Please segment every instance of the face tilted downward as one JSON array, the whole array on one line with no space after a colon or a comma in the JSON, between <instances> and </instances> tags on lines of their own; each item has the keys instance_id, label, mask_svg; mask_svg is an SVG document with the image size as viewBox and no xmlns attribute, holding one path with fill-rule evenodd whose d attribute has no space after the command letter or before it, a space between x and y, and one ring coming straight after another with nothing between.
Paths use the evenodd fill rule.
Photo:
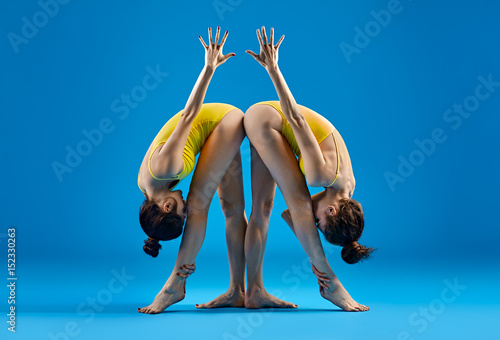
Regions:
<instances>
[{"instance_id":1,"label":"face tilted downward","mask_svg":"<svg viewBox=\"0 0 500 340\"><path fill-rule=\"evenodd\" d=\"M356 263L370 256L374 249L363 246L357 242L361 236L364 229L364 214L361 205L356 201L350 198L341 198L332 202L327 202L327 199L323 198L314 202L313 207L318 229L323 233L328 242L343 247L341 254L344 261L350 264Z\"/></svg>"},{"instance_id":2,"label":"face tilted downward","mask_svg":"<svg viewBox=\"0 0 500 340\"><path fill-rule=\"evenodd\" d=\"M145 201L141 205L139 218L141 226L148 238L145 242L144 250L154 257L158 255L158 250L162 248L157 241L165 241L174 239L180 236L182 233L187 211L186 201L184 201L180 190L175 191L166 191L154 199L147 197Z\"/></svg>"},{"instance_id":3,"label":"face tilted downward","mask_svg":"<svg viewBox=\"0 0 500 340\"><path fill-rule=\"evenodd\" d=\"M315 216L318 228L325 236L327 240L331 243L342 246L355 242L360 238L364 228L364 215L361 205L355 200L348 198L343 198L329 202L324 198L317 201L314 207Z\"/></svg>"},{"instance_id":4,"label":"face tilted downward","mask_svg":"<svg viewBox=\"0 0 500 340\"><path fill-rule=\"evenodd\" d=\"M334 204L330 204L325 198L313 201L313 210L316 223L319 230L320 230L324 235L328 224L328 219L336 215L337 210Z\"/></svg>"},{"instance_id":5,"label":"face tilted downward","mask_svg":"<svg viewBox=\"0 0 500 340\"><path fill-rule=\"evenodd\" d=\"M185 219L187 211L187 206L186 202L183 198L181 189L180 190L172 191L163 198L159 203L159 204L166 213L174 212Z\"/></svg>"}]
</instances>

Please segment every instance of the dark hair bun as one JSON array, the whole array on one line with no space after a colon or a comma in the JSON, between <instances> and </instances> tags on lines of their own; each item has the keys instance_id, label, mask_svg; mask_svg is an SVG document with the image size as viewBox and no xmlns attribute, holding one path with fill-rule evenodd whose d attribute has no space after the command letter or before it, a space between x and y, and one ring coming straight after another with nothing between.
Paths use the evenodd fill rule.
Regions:
<instances>
[{"instance_id":1,"label":"dark hair bun","mask_svg":"<svg viewBox=\"0 0 500 340\"><path fill-rule=\"evenodd\" d=\"M369 257L374 250L373 248L363 246L356 241L351 243L344 246L341 252L342 259L349 264L354 264L365 259Z\"/></svg>"},{"instance_id":2,"label":"dark hair bun","mask_svg":"<svg viewBox=\"0 0 500 340\"><path fill-rule=\"evenodd\" d=\"M161 248L161 245L160 245L158 240L150 238L149 238L143 242L146 244L142 247L145 252L153 257L157 257Z\"/></svg>"}]
</instances>

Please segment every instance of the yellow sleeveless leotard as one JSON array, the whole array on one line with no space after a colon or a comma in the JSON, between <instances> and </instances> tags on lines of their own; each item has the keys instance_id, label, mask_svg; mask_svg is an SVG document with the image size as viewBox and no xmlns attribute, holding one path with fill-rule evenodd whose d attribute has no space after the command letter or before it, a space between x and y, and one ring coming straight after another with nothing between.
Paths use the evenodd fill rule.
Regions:
<instances>
[{"instance_id":1,"label":"yellow sleeveless leotard","mask_svg":"<svg viewBox=\"0 0 500 340\"><path fill-rule=\"evenodd\" d=\"M178 180L177 184L191 173L195 166L195 158L200 152L204 144L211 133L226 114L237 107L228 104L218 103L208 103L203 105L193 122L190 131L186 144L183 151L183 157L184 169L178 174L171 178L159 178L154 175L151 169L151 158L156 149L161 145L165 144L177 125L182 114L182 110L172 117L161 129L153 140L151 152L148 161L148 168L151 176L157 180ZM138 177L138 186L144 194L145 192L140 186Z\"/></svg>"},{"instance_id":2,"label":"yellow sleeveless leotard","mask_svg":"<svg viewBox=\"0 0 500 340\"><path fill-rule=\"evenodd\" d=\"M337 179L339 171L339 157L337 145L334 134L332 134L335 129L333 125L325 118L316 112L302 105L298 105L305 119L312 131L318 143L319 144L331 134L333 137L337 154L337 169L335 178L330 186L334 184ZM292 128L282 112L281 106L279 101L266 101L253 104L256 105L269 105L276 109L282 118L282 134L287 141L295 155L298 157L300 170L305 177L305 174L302 155L294 135Z\"/></svg>"}]
</instances>

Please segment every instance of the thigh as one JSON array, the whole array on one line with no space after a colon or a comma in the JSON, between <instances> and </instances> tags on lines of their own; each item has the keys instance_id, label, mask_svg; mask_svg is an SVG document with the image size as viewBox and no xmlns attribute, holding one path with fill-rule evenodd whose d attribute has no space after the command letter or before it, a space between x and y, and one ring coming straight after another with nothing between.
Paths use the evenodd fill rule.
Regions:
<instances>
[{"instance_id":1,"label":"thigh","mask_svg":"<svg viewBox=\"0 0 500 340\"><path fill-rule=\"evenodd\" d=\"M266 217L270 216L272 210L276 187L276 183L268 169L255 148L251 143L251 177L252 199L252 213L254 216L256 212Z\"/></svg>"},{"instance_id":2,"label":"thigh","mask_svg":"<svg viewBox=\"0 0 500 340\"><path fill-rule=\"evenodd\" d=\"M266 143L270 141L271 136L267 133L270 128L281 133L283 124L283 118L275 108L269 105L252 105L245 113L244 118L245 131L250 128L253 140L257 139L262 143Z\"/></svg>"},{"instance_id":3,"label":"thigh","mask_svg":"<svg viewBox=\"0 0 500 340\"><path fill-rule=\"evenodd\" d=\"M311 198L304 177L300 171L297 160L290 146L281 133L281 118L277 112L277 118L271 113L276 111L271 107L263 105L257 105L250 108L245 115L244 123L246 133L250 141L257 151L260 157L280 189L289 208L311 205ZM312 217L312 209L310 213Z\"/></svg>"},{"instance_id":4,"label":"thigh","mask_svg":"<svg viewBox=\"0 0 500 340\"><path fill-rule=\"evenodd\" d=\"M244 193L243 186L242 167L241 154L239 149L228 167L218 187L217 191L221 204L223 210L225 214L230 213L235 210L240 209L244 209Z\"/></svg>"},{"instance_id":5,"label":"thigh","mask_svg":"<svg viewBox=\"0 0 500 340\"><path fill-rule=\"evenodd\" d=\"M237 109L229 111L210 135L202 148L191 183L188 198L188 206L192 209L208 210L212 199L216 191L230 164L239 150L242 142L245 136L243 125L243 112Z\"/></svg>"}]
</instances>

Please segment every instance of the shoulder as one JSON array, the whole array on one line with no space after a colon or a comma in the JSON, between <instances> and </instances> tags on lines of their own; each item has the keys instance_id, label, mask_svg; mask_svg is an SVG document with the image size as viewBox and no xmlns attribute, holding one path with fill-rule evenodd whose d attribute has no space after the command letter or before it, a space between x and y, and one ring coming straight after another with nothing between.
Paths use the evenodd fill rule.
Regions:
<instances>
[{"instance_id":1,"label":"shoulder","mask_svg":"<svg viewBox=\"0 0 500 340\"><path fill-rule=\"evenodd\" d=\"M184 167L184 162L182 157L175 157L167 150L168 146L166 143L162 143L152 150L148 162L148 172L150 177L152 181L157 180L165 180L172 179L183 171Z\"/></svg>"}]
</instances>

